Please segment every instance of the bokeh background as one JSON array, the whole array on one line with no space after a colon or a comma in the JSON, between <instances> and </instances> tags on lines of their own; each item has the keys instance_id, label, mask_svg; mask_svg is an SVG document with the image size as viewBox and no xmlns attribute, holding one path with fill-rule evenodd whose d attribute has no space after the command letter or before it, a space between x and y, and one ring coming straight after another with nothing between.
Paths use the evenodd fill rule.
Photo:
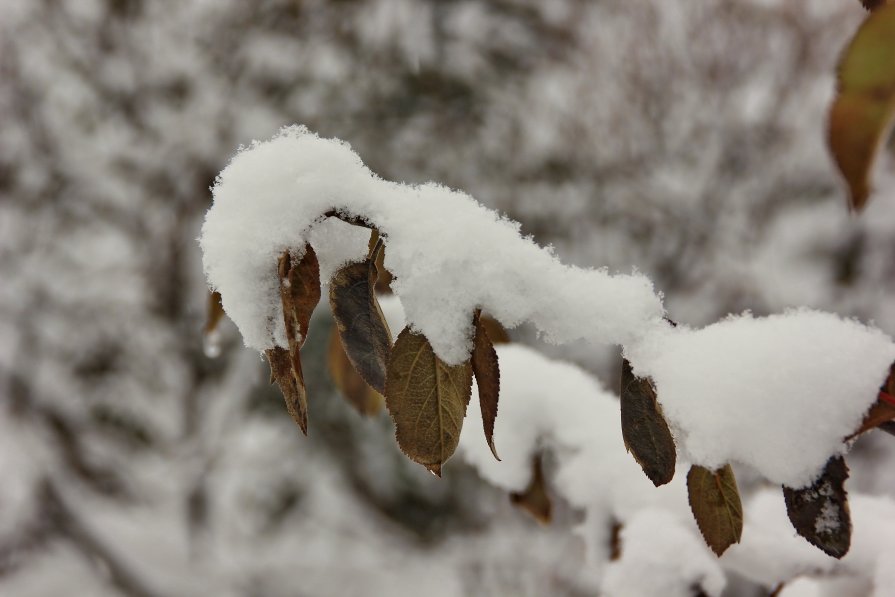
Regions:
<instances>
[{"instance_id":1,"label":"bokeh background","mask_svg":"<svg viewBox=\"0 0 895 597\"><path fill-rule=\"evenodd\" d=\"M588 595L574 511L557 503L554 524L542 528L460 462L450 463L439 481L399 454L387 415L364 420L333 391L323 363L331 324L322 308L305 349L311 412L310 437L302 437L288 416L258 354L244 348L234 326L223 323L221 356L208 359L201 344L207 294L196 237L211 199L209 187L236 149L294 122L345 140L384 178L410 182L441 181L522 223L522 229L571 264L647 273L664 293L671 318L697 326L746 309L762 314L804 304L858 317L895 334L895 219L891 153L882 158L879 192L861 217L851 216L825 146L825 111L834 91L836 58L864 14L858 2L835 0L625 1L615 0L59 0L0 0L0 595L109 595L549 595ZM873 495L895 491L893 442L872 435L855 445L852 487ZM620 362L615 349L546 346L524 328L510 331L513 339L577 362L612 386ZM727 595L766 595L768 589L731 577Z\"/></svg>"}]
</instances>

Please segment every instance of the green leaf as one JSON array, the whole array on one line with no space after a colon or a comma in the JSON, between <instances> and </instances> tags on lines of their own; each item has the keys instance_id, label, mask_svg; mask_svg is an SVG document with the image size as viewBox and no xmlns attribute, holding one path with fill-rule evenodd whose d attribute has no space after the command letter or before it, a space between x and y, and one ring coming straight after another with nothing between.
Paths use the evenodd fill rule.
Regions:
<instances>
[{"instance_id":1,"label":"green leaf","mask_svg":"<svg viewBox=\"0 0 895 597\"><path fill-rule=\"evenodd\" d=\"M338 328L341 341L350 362L364 381L381 394L385 393L387 365L392 344L390 331L374 294L378 274L375 250L373 255L365 261L347 265L335 273L330 284L330 304Z\"/></svg>"},{"instance_id":2,"label":"green leaf","mask_svg":"<svg viewBox=\"0 0 895 597\"><path fill-rule=\"evenodd\" d=\"M852 209L860 210L865 205L870 193L870 174L876 154L886 138L895 114L895 3L877 7L865 20L846 49L839 64L839 89L829 114L829 146L839 169L848 184Z\"/></svg>"},{"instance_id":3,"label":"green leaf","mask_svg":"<svg viewBox=\"0 0 895 597\"><path fill-rule=\"evenodd\" d=\"M849 551L851 534L851 525L849 508L844 484L848 476L848 468L842 456L835 456L828 461L820 477L809 487L798 489L783 487L783 493L789 518L796 531L810 543L834 558L841 558Z\"/></svg>"},{"instance_id":4,"label":"green leaf","mask_svg":"<svg viewBox=\"0 0 895 597\"><path fill-rule=\"evenodd\" d=\"M385 393L387 407L396 425L396 439L401 450L412 460L423 465L440 477L442 464L450 458L458 444L463 421L471 395L472 368L469 362L454 366L447 365L436 355L426 337L405 327L396 341L389 360Z\"/></svg>"},{"instance_id":5,"label":"green leaf","mask_svg":"<svg viewBox=\"0 0 895 597\"><path fill-rule=\"evenodd\" d=\"M493 434L498 408L500 377L498 357L483 322L482 314L478 309L474 316L474 326L475 330L474 345L472 356L472 368L477 384L479 400L485 436L489 447L495 458L499 460L493 440Z\"/></svg>"},{"instance_id":6,"label":"green leaf","mask_svg":"<svg viewBox=\"0 0 895 597\"><path fill-rule=\"evenodd\" d=\"M719 556L731 545L740 541L743 525L743 513L741 501L732 467L728 464L716 471L697 465L692 466L687 477L689 502L698 527L708 546Z\"/></svg>"},{"instance_id":7,"label":"green leaf","mask_svg":"<svg viewBox=\"0 0 895 597\"><path fill-rule=\"evenodd\" d=\"M630 363L624 358L621 379L620 405L622 433L626 448L632 454L647 476L657 487L671 481L675 473L676 451L672 435L661 411L652 382L646 378L639 378L634 375Z\"/></svg>"}]
</instances>

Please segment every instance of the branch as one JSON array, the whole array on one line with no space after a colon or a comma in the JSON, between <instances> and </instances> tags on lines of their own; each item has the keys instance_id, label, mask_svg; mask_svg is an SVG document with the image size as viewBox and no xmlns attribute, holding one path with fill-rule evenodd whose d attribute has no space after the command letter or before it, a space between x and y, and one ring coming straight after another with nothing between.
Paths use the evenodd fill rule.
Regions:
<instances>
[{"instance_id":1,"label":"branch","mask_svg":"<svg viewBox=\"0 0 895 597\"><path fill-rule=\"evenodd\" d=\"M842 439L855 431L877 396L879 387L895 357L895 344L880 331L834 315L803 309L763 318L743 314L700 329L670 325L651 281L641 274L620 275L563 265L550 251L521 236L518 225L481 206L470 196L435 184L411 186L384 181L368 170L350 147L340 141L322 139L298 126L240 152L219 176L200 240L209 284L221 293L225 310L239 328L247 345L260 350L287 346L276 268L277 258L285 248L300 252L310 242L318 258L323 282L342 263L366 259L369 234L347 232L328 223L332 217L379 230L385 245L385 268L395 276L392 288L404 307L408 327L426 337L438 357L449 366L463 363L470 357L473 314L479 307L510 329L528 321L551 343L580 341L621 345L635 375L652 380L659 405L678 444L680 459L714 470L732 461L750 464L772 482L797 488L811 484L831 456L843 453Z\"/></svg>"}]
</instances>

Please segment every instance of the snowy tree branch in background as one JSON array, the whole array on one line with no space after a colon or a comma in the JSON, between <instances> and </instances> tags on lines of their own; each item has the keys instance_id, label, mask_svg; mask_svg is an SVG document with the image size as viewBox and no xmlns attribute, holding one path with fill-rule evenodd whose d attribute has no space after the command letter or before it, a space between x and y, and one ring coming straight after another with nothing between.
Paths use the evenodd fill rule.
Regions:
<instances>
[{"instance_id":1,"label":"snowy tree branch in background","mask_svg":"<svg viewBox=\"0 0 895 597\"><path fill-rule=\"evenodd\" d=\"M475 314L481 309L509 328L530 321L550 343L581 341L621 344L632 373L643 379L657 396L654 406L633 419L666 421L684 460L715 475L730 461L748 464L775 483L798 489L813 484L830 459L845 452L844 439L860 427L895 356L895 345L883 332L831 314L801 309L761 319L746 313L697 330L666 321L661 301L645 275L614 275L563 265L554 255L519 234L519 226L480 205L468 195L434 184L408 186L382 180L372 173L346 143L319 138L302 127L290 127L268 142L256 143L239 153L217 179L201 238L206 276L249 346L266 352L298 424L303 425L304 392L299 351L318 294L294 293L299 286L319 287L319 281L350 279L330 285L331 297L345 348L366 381L383 379L386 402L396 423L398 443L408 456L437 473L455 450L470 397ZM391 287L405 309L407 326L387 356L390 338L373 291L378 271L375 264L380 244L385 246L384 268L393 276ZM710 525L694 506L701 530L724 528L725 537L708 540L720 552L740 538L736 525ZM676 462L668 448L641 450L631 441L626 443L647 471L650 457ZM369 235L326 216L333 214L373 227L380 240L371 251ZM698 499L724 509L734 507L729 490ZM315 262L311 281L291 266L304 263L312 255ZM338 295L339 288L360 288L348 306ZM719 477L715 483L694 483L695 487L725 486ZM289 359L273 359L270 352L289 355ZM356 332L362 341L345 340ZM658 475L656 485L672 477Z\"/></svg>"}]
</instances>

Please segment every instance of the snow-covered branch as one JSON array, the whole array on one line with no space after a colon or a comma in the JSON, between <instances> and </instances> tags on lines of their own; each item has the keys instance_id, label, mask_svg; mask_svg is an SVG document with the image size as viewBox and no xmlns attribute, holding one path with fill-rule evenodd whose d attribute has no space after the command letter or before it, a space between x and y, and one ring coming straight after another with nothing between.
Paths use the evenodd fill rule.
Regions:
<instances>
[{"instance_id":1,"label":"snow-covered branch","mask_svg":"<svg viewBox=\"0 0 895 597\"><path fill-rule=\"evenodd\" d=\"M287 346L276 270L278 256L287 249L298 253L310 242L319 258L321 278L325 283L340 264L364 259L367 249L367 232L324 215L332 210L365 221L378 229L386 245L385 268L395 276L391 287L404 305L408 325L428 338L436 354L449 365L467 360L471 349L473 311L480 307L507 327L531 322L550 343L579 341L620 344L638 376L653 378L660 402L684 459L714 469L730 461L748 463L773 482L801 488L813 480L831 455L843 452L843 439L857 428L895 356L895 345L883 332L831 314L801 309L766 318L739 315L698 330L666 323L660 297L643 274L622 275L564 265L548 250L521 236L518 225L481 206L472 197L436 184L410 186L382 180L370 171L344 141L322 139L302 127L289 127L268 142L257 142L239 152L217 180L201 238L208 283L222 294L224 307L240 330L247 345L260 350Z\"/></svg>"}]
</instances>

